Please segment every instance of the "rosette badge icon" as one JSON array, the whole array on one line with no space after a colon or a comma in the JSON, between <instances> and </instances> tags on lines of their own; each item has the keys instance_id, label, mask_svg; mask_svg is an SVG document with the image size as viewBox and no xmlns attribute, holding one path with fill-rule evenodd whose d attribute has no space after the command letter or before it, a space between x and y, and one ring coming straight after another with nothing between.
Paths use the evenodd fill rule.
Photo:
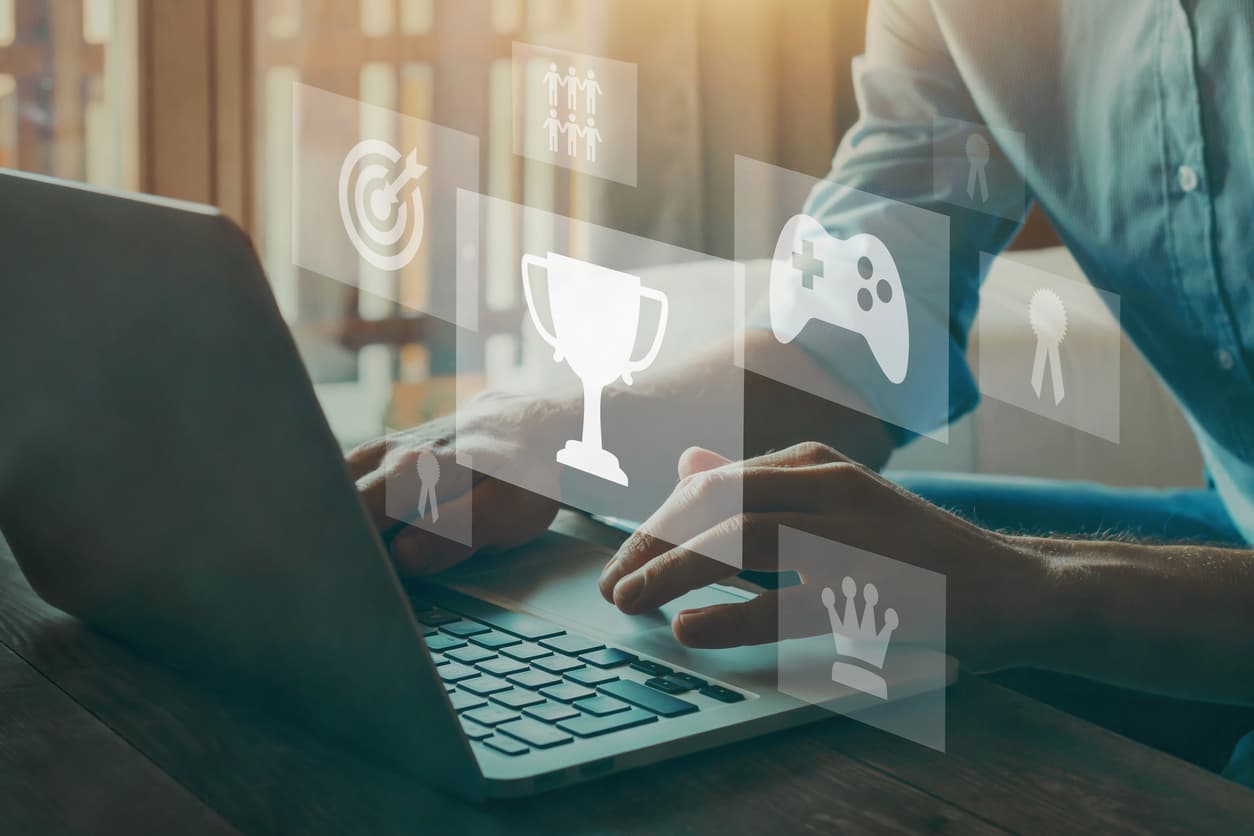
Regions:
<instances>
[{"instance_id":1,"label":"rosette badge icon","mask_svg":"<svg viewBox=\"0 0 1254 836\"><path fill-rule=\"evenodd\" d=\"M1031 297L1028 313L1029 323L1037 339L1037 343L1031 379L1031 384L1038 398L1042 397L1045 368L1049 365L1055 405L1060 403L1065 395L1059 348L1067 333L1067 314L1061 298L1052 289L1040 288Z\"/></svg>"}]
</instances>

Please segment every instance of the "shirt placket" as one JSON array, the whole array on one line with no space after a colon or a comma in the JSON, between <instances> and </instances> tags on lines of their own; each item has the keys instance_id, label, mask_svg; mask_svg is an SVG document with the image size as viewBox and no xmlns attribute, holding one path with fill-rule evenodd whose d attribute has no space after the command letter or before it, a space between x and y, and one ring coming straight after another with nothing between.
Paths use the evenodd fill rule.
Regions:
<instances>
[{"instance_id":1,"label":"shirt placket","mask_svg":"<svg viewBox=\"0 0 1254 836\"><path fill-rule=\"evenodd\" d=\"M1165 0L1166 16L1162 42L1160 72L1163 85L1165 127L1164 164L1168 227L1174 270L1195 321L1201 323L1211 347L1211 360L1224 375L1248 377L1249 372L1241 347L1239 331L1234 321L1215 257L1213 199L1206 167L1200 96L1196 73L1193 29L1181 0Z\"/></svg>"}]
</instances>

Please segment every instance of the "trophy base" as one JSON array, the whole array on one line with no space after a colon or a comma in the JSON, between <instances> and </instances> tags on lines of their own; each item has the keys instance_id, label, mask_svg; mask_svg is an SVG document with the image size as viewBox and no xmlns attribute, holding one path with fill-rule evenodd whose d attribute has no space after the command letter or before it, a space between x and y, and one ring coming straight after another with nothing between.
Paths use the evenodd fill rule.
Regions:
<instances>
[{"instance_id":1,"label":"trophy base","mask_svg":"<svg viewBox=\"0 0 1254 836\"><path fill-rule=\"evenodd\" d=\"M623 486L628 486L628 478L619 465L617 457L600 447L592 447L579 440L569 440L563 448L556 453L556 460L561 464L575 468Z\"/></svg>"},{"instance_id":2,"label":"trophy base","mask_svg":"<svg viewBox=\"0 0 1254 836\"><path fill-rule=\"evenodd\" d=\"M848 663L837 661L833 663L831 674L832 681L885 700L887 699L887 685L883 677L868 670Z\"/></svg>"}]
</instances>

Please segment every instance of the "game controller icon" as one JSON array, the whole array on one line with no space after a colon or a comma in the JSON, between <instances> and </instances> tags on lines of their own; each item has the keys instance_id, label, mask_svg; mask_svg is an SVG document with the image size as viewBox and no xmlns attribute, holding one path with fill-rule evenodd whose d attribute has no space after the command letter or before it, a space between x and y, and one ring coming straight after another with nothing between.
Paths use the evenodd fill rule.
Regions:
<instances>
[{"instance_id":1,"label":"game controller icon","mask_svg":"<svg viewBox=\"0 0 1254 836\"><path fill-rule=\"evenodd\" d=\"M844 240L831 236L817 221L805 214L795 215L786 223L778 239L772 263L769 290L770 320L776 339L789 344L812 318L863 336L883 373L893 384L900 384L906 376L909 358L909 331L906 303L898 271L889 250L877 237L863 233Z\"/></svg>"}]
</instances>

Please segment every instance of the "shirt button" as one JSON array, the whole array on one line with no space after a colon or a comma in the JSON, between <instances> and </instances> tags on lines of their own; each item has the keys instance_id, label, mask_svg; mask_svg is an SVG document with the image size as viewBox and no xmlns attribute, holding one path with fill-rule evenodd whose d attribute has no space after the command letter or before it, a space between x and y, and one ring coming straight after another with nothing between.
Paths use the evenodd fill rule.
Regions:
<instances>
[{"instance_id":1,"label":"shirt button","mask_svg":"<svg viewBox=\"0 0 1254 836\"><path fill-rule=\"evenodd\" d=\"M1219 349L1216 353L1216 359L1221 368L1226 371L1232 370L1235 365L1235 359L1232 353L1226 349Z\"/></svg>"},{"instance_id":2,"label":"shirt button","mask_svg":"<svg viewBox=\"0 0 1254 836\"><path fill-rule=\"evenodd\" d=\"M1193 167L1186 165L1181 165L1178 170L1178 182L1181 189L1186 193L1195 191L1199 184L1199 179L1196 171Z\"/></svg>"}]
</instances>

